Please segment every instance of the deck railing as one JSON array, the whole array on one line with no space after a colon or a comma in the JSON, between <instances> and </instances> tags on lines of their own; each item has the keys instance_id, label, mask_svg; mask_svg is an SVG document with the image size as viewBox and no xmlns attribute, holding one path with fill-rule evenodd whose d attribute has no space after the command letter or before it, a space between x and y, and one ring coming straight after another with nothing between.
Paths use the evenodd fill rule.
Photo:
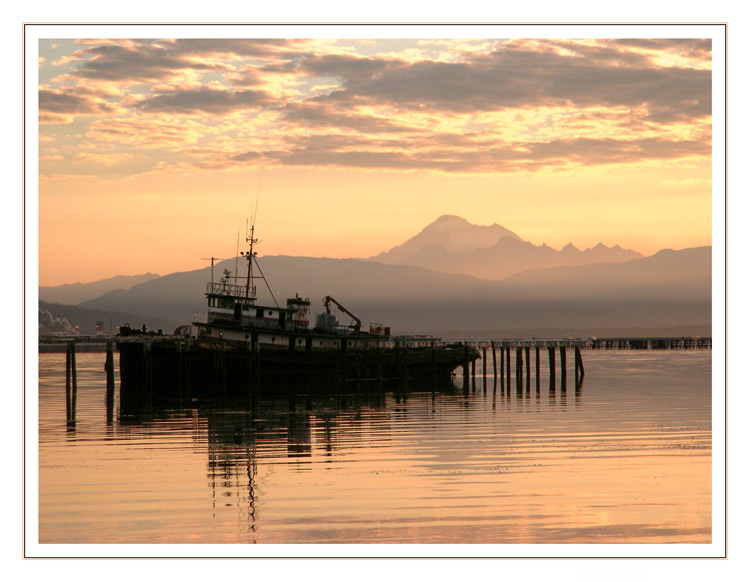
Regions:
<instances>
[{"instance_id":1,"label":"deck railing","mask_svg":"<svg viewBox=\"0 0 750 582\"><path fill-rule=\"evenodd\" d=\"M246 286L242 285L229 284L225 283L211 283L207 283L206 292L208 294L224 295L231 296L249 297L253 298L252 292L248 295Z\"/></svg>"}]
</instances>

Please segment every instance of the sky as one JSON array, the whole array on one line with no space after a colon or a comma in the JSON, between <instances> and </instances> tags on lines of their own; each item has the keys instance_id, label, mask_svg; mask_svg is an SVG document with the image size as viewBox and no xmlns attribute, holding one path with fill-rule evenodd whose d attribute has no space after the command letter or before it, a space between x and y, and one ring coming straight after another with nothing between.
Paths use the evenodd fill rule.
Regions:
<instances>
[{"instance_id":1,"label":"sky","mask_svg":"<svg viewBox=\"0 0 750 582\"><path fill-rule=\"evenodd\" d=\"M233 257L254 216L259 254L366 258L399 245L443 214L455 214L479 225L500 224L530 242L561 248L569 242L580 248L617 244L646 254L712 244L712 39L700 37L513 37L506 27L482 38L426 35L419 27L412 36L385 35L361 38L361 33L317 38L286 33L287 38L260 38L267 35L203 38L161 35L150 38L39 36L38 123L39 285L55 285L152 272L163 274L207 267L205 257Z\"/></svg>"}]
</instances>

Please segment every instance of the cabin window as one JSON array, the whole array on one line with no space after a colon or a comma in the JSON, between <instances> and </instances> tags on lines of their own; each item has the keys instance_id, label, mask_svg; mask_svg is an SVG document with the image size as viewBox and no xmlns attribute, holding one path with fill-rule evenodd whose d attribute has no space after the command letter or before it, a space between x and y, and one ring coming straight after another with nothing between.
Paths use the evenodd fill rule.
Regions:
<instances>
[{"instance_id":1,"label":"cabin window","mask_svg":"<svg viewBox=\"0 0 750 582\"><path fill-rule=\"evenodd\" d=\"M258 308L257 310L256 308L256 317L258 318L262 318L263 316L264 311L262 308Z\"/></svg>"},{"instance_id":2,"label":"cabin window","mask_svg":"<svg viewBox=\"0 0 750 582\"><path fill-rule=\"evenodd\" d=\"M268 316L271 317L273 315L273 311L269 310L268 312Z\"/></svg>"}]
</instances>

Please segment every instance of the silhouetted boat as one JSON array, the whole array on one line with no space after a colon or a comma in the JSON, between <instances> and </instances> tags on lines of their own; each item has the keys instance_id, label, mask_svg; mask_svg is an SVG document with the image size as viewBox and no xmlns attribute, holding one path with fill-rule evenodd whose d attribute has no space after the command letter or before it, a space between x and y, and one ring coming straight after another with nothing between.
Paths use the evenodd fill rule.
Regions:
<instances>
[{"instance_id":1,"label":"silhouetted boat","mask_svg":"<svg viewBox=\"0 0 750 582\"><path fill-rule=\"evenodd\" d=\"M118 340L122 385L151 385L152 396L157 385L172 385L168 392L184 392L184 376L188 374L192 396L230 392L241 394L251 385L262 389L264 393L291 386L300 389L340 386L347 382L390 381L441 384L449 383L453 370L480 357L478 351L465 345L444 343L439 338L390 335L390 327L371 323L368 331L363 331L361 320L330 295L323 299L325 311L317 315L314 326L310 327L311 301L298 295L287 299L284 307L278 304L263 274L257 259L253 226L247 240L250 249L240 254L247 262L247 274L241 278L226 269L218 283L214 279L212 258L211 279L206 288L207 311L204 315L195 313L191 325L178 328L176 337L138 335ZM256 284L258 280L264 281L273 300L272 305L258 303ZM349 325L340 325L333 311L334 307L352 319Z\"/></svg>"}]
</instances>

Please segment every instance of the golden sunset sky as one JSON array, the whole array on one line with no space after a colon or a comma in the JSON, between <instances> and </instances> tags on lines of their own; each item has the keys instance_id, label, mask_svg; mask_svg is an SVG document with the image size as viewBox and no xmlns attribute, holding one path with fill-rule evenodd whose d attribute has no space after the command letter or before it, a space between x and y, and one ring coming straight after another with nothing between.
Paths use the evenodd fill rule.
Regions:
<instances>
[{"instance_id":1,"label":"golden sunset sky","mask_svg":"<svg viewBox=\"0 0 750 582\"><path fill-rule=\"evenodd\" d=\"M508 35L508 27L482 38L433 36L431 28L366 28L372 38L359 38L364 30L335 29L328 38L301 37L307 29L286 28L284 39L276 26L244 38L133 37L67 38L39 34L38 139L39 285L55 285L152 272L163 274L207 267L204 257L231 258L257 205L258 254L365 258L399 245L443 214L456 214L477 225L501 224L529 242L560 248L570 242L580 248L616 244L650 255L664 248L679 249L712 244L712 39L705 37L532 38Z\"/></svg>"}]
</instances>

